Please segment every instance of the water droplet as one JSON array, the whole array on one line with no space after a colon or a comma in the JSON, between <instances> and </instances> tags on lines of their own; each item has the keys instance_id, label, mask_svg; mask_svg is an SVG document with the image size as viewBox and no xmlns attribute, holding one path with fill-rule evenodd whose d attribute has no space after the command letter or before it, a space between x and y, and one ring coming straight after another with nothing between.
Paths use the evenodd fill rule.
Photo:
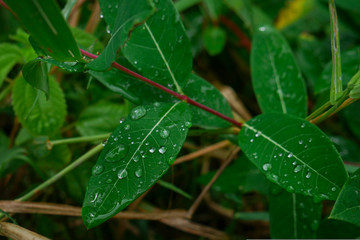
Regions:
<instances>
[{"instance_id":1,"label":"water droplet","mask_svg":"<svg viewBox=\"0 0 360 240\"><path fill-rule=\"evenodd\" d=\"M295 166L297 163L295 160L292 164Z\"/></svg>"},{"instance_id":2,"label":"water droplet","mask_svg":"<svg viewBox=\"0 0 360 240\"><path fill-rule=\"evenodd\" d=\"M107 139L103 141L102 144L104 146L107 144L108 140Z\"/></svg>"},{"instance_id":3,"label":"water droplet","mask_svg":"<svg viewBox=\"0 0 360 240\"><path fill-rule=\"evenodd\" d=\"M112 183L113 180L110 178L106 180L106 183Z\"/></svg>"},{"instance_id":4,"label":"water droplet","mask_svg":"<svg viewBox=\"0 0 360 240\"><path fill-rule=\"evenodd\" d=\"M279 153L278 156L281 157L284 155L281 153Z\"/></svg>"},{"instance_id":5,"label":"water droplet","mask_svg":"<svg viewBox=\"0 0 360 240\"><path fill-rule=\"evenodd\" d=\"M306 177L308 180L311 176L312 175L311 172L308 172L306 176Z\"/></svg>"},{"instance_id":6,"label":"water droplet","mask_svg":"<svg viewBox=\"0 0 360 240\"><path fill-rule=\"evenodd\" d=\"M100 18L103 19L104 17L103 13L101 11L100 16Z\"/></svg>"},{"instance_id":7,"label":"water droplet","mask_svg":"<svg viewBox=\"0 0 360 240\"><path fill-rule=\"evenodd\" d=\"M299 140L298 142L300 145L303 144L303 140Z\"/></svg>"},{"instance_id":8,"label":"water droplet","mask_svg":"<svg viewBox=\"0 0 360 240\"><path fill-rule=\"evenodd\" d=\"M190 128L192 125L192 123L188 121L185 122L185 127Z\"/></svg>"},{"instance_id":9,"label":"water droplet","mask_svg":"<svg viewBox=\"0 0 360 240\"><path fill-rule=\"evenodd\" d=\"M138 162L140 159L141 158L137 155L136 154L133 158L134 163L135 162Z\"/></svg>"},{"instance_id":10,"label":"water droplet","mask_svg":"<svg viewBox=\"0 0 360 240\"><path fill-rule=\"evenodd\" d=\"M166 18L166 16L164 15L163 16L162 14L161 19L163 22Z\"/></svg>"},{"instance_id":11,"label":"water droplet","mask_svg":"<svg viewBox=\"0 0 360 240\"><path fill-rule=\"evenodd\" d=\"M250 139L250 142L254 142L254 139Z\"/></svg>"},{"instance_id":12,"label":"water droplet","mask_svg":"<svg viewBox=\"0 0 360 240\"><path fill-rule=\"evenodd\" d=\"M149 149L150 154L151 153L154 153L156 149L153 147Z\"/></svg>"},{"instance_id":13,"label":"water droplet","mask_svg":"<svg viewBox=\"0 0 360 240\"><path fill-rule=\"evenodd\" d=\"M160 137L164 139L168 138L170 134L170 132L166 129L161 129L160 132Z\"/></svg>"},{"instance_id":14,"label":"water droplet","mask_svg":"<svg viewBox=\"0 0 360 240\"><path fill-rule=\"evenodd\" d=\"M126 124L124 128L126 130L130 130L131 127L130 124Z\"/></svg>"},{"instance_id":15,"label":"water droplet","mask_svg":"<svg viewBox=\"0 0 360 240\"><path fill-rule=\"evenodd\" d=\"M130 114L130 115L133 120L137 120L141 118L146 115L146 110L143 106L139 106L133 109L132 110Z\"/></svg>"},{"instance_id":16,"label":"water droplet","mask_svg":"<svg viewBox=\"0 0 360 240\"><path fill-rule=\"evenodd\" d=\"M259 131L255 134L255 137L257 137L261 136L262 133Z\"/></svg>"},{"instance_id":17,"label":"water droplet","mask_svg":"<svg viewBox=\"0 0 360 240\"><path fill-rule=\"evenodd\" d=\"M151 143L147 142L146 141L145 146L147 146Z\"/></svg>"},{"instance_id":18,"label":"water droplet","mask_svg":"<svg viewBox=\"0 0 360 240\"><path fill-rule=\"evenodd\" d=\"M140 178L142 176L143 172L143 170L141 169L139 169L135 171L135 173L136 177Z\"/></svg>"},{"instance_id":19,"label":"water droplet","mask_svg":"<svg viewBox=\"0 0 360 240\"><path fill-rule=\"evenodd\" d=\"M288 186L286 189L288 192L293 193L295 190L293 186Z\"/></svg>"},{"instance_id":20,"label":"water droplet","mask_svg":"<svg viewBox=\"0 0 360 240\"><path fill-rule=\"evenodd\" d=\"M160 147L158 151L159 151L160 154L164 154L166 152L167 148L163 146L161 147Z\"/></svg>"},{"instance_id":21,"label":"water droplet","mask_svg":"<svg viewBox=\"0 0 360 240\"><path fill-rule=\"evenodd\" d=\"M305 166L301 165L297 165L294 170L294 173L296 173L300 172L303 168Z\"/></svg>"},{"instance_id":22,"label":"water droplet","mask_svg":"<svg viewBox=\"0 0 360 240\"><path fill-rule=\"evenodd\" d=\"M336 187L332 187L331 189L334 193L336 191Z\"/></svg>"},{"instance_id":23,"label":"water droplet","mask_svg":"<svg viewBox=\"0 0 360 240\"><path fill-rule=\"evenodd\" d=\"M120 118L120 121L119 121L121 125L125 120L125 118Z\"/></svg>"},{"instance_id":24,"label":"water droplet","mask_svg":"<svg viewBox=\"0 0 360 240\"><path fill-rule=\"evenodd\" d=\"M305 123L303 123L299 126L302 128L306 128L304 127L306 126Z\"/></svg>"},{"instance_id":25,"label":"water droplet","mask_svg":"<svg viewBox=\"0 0 360 240\"><path fill-rule=\"evenodd\" d=\"M110 26L108 24L106 27L106 31L109 35L111 33L110 28Z\"/></svg>"},{"instance_id":26,"label":"water droplet","mask_svg":"<svg viewBox=\"0 0 360 240\"><path fill-rule=\"evenodd\" d=\"M287 156L289 158L293 157L293 153L290 152Z\"/></svg>"},{"instance_id":27,"label":"water droplet","mask_svg":"<svg viewBox=\"0 0 360 240\"><path fill-rule=\"evenodd\" d=\"M135 65L139 63L135 60L134 63Z\"/></svg>"},{"instance_id":28,"label":"water droplet","mask_svg":"<svg viewBox=\"0 0 360 240\"><path fill-rule=\"evenodd\" d=\"M308 143L312 142L312 138L309 138L308 142L310 142Z\"/></svg>"},{"instance_id":29,"label":"water droplet","mask_svg":"<svg viewBox=\"0 0 360 240\"><path fill-rule=\"evenodd\" d=\"M109 162L113 162L118 161L124 158L126 155L128 151L128 149L125 145L121 144L120 144L106 154L105 159L105 160Z\"/></svg>"},{"instance_id":30,"label":"water droplet","mask_svg":"<svg viewBox=\"0 0 360 240\"><path fill-rule=\"evenodd\" d=\"M128 173L126 170L127 169L120 169L117 175L119 179L122 179L127 177Z\"/></svg>"},{"instance_id":31,"label":"water droplet","mask_svg":"<svg viewBox=\"0 0 360 240\"><path fill-rule=\"evenodd\" d=\"M92 170L92 174L94 175L98 175L102 173L104 171L104 167L101 165L95 165Z\"/></svg>"},{"instance_id":32,"label":"water droplet","mask_svg":"<svg viewBox=\"0 0 360 240\"><path fill-rule=\"evenodd\" d=\"M269 163L267 163L262 166L262 167L264 171L268 171L272 169L272 165Z\"/></svg>"},{"instance_id":33,"label":"water droplet","mask_svg":"<svg viewBox=\"0 0 360 240\"><path fill-rule=\"evenodd\" d=\"M178 40L178 43L182 43L183 39L184 36L180 36Z\"/></svg>"}]
</instances>

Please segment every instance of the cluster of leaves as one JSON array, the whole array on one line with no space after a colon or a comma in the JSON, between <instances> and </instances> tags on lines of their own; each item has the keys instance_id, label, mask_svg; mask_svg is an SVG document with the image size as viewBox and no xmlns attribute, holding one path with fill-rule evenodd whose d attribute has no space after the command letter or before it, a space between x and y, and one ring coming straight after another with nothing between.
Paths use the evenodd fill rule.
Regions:
<instances>
[{"instance_id":1,"label":"cluster of leaves","mask_svg":"<svg viewBox=\"0 0 360 240\"><path fill-rule=\"evenodd\" d=\"M341 112L339 118L322 127L326 133L312 123L321 121L359 98L360 74L358 70L360 59L358 44L360 36L355 30L359 23L356 19L356 0L337 1L340 13L349 14L349 18L343 20L339 14L339 27L334 2L329 0L330 16L326 0L289 1L286 5L275 1L225 0L181 1L161 0L99 0L102 21L99 25L99 33L91 35L78 28L70 28L65 21L76 1L68 1L61 12L55 0L16 1L4 0L30 35L19 29L11 37L12 43L0 43L0 86L8 82L0 94L0 101L11 91L13 110L9 109L9 103L4 101L1 114L16 117L23 127L15 136L19 124L15 121L12 132L0 134L0 177L14 173L25 161L42 181L52 176L67 164L73 156L79 156L88 148L71 148L66 145L56 145L54 140L66 135L81 135L83 139L98 140L111 133L95 165L83 164L84 168L74 170L65 177L63 190L77 203L83 202L82 214L85 225L90 229L108 220L147 191L166 174L180 152L185 141L208 143L208 137L191 137L190 132L206 134L215 133L219 139L227 138L242 149L242 153L223 173L213 186L213 193L222 205L233 208L235 220L270 220L270 235L274 238L306 238L325 237L341 228L352 230L338 232L339 237L360 237L360 172L357 168L360 134L359 103L354 103ZM232 110L227 100L212 84L193 72L194 68L201 72L212 71L222 78L239 79L232 69L235 65L251 73L251 83L259 108L255 104L247 81L242 81L240 85L230 82L253 113L261 113L243 124L237 137L227 135L232 124L224 120L233 117ZM244 214L243 200L250 191L267 197L268 211L264 214ZM220 113L225 119L178 99L185 96ZM197 175L188 181L191 185L209 182L215 173L211 172L201 176ZM175 94L171 95L143 82L134 72L163 86ZM224 62L211 71L212 65L202 70L210 55L213 62ZM308 105L316 112L308 117ZM101 51L95 59L85 58L82 53L90 57ZM84 83L84 76L90 76L89 84ZM106 48L96 39L104 39ZM47 148L47 140L55 146ZM340 40L343 49L340 55Z\"/></svg>"}]
</instances>

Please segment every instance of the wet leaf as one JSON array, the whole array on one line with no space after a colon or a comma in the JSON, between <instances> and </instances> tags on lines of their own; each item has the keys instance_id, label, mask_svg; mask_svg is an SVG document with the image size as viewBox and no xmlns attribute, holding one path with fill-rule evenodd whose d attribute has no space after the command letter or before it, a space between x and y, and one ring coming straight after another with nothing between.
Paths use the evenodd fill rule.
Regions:
<instances>
[{"instance_id":1,"label":"wet leaf","mask_svg":"<svg viewBox=\"0 0 360 240\"><path fill-rule=\"evenodd\" d=\"M54 0L35 0L31 1L25 0L13 1L9 0L5 0L6 4L15 12L23 25L29 32L31 36L45 54L59 61L78 61L82 60L80 52L68 26L63 17L57 4Z\"/></svg>"},{"instance_id":2,"label":"wet leaf","mask_svg":"<svg viewBox=\"0 0 360 240\"><path fill-rule=\"evenodd\" d=\"M347 222L351 223L360 227L360 169L353 173L343 187L336 202L332 211L330 215L330 218Z\"/></svg>"},{"instance_id":3,"label":"wet leaf","mask_svg":"<svg viewBox=\"0 0 360 240\"><path fill-rule=\"evenodd\" d=\"M278 31L273 28L268 26L259 28L255 33L252 45L251 58L251 65L252 81L257 100L263 113L278 112L295 115L301 117L306 117L307 101L307 96L304 82L301 75L290 48L285 40Z\"/></svg>"},{"instance_id":4,"label":"wet leaf","mask_svg":"<svg viewBox=\"0 0 360 240\"><path fill-rule=\"evenodd\" d=\"M302 119L288 115L275 113L259 115L246 123L241 131L239 135L239 145L247 156L266 176L271 181L276 183L290 192L297 193L301 193L313 197L318 200L327 199L335 200L339 192L348 177L339 154L334 146L329 139L322 131L312 124Z\"/></svg>"},{"instance_id":5,"label":"wet leaf","mask_svg":"<svg viewBox=\"0 0 360 240\"><path fill-rule=\"evenodd\" d=\"M123 49L124 55L137 70L141 74L156 82L179 92L181 92L181 88L185 85L192 70L192 56L190 44L186 34L180 17L171 0L162 0L155 3L157 9L156 13L141 26L137 28L133 31L129 40L125 45Z\"/></svg>"},{"instance_id":6,"label":"wet leaf","mask_svg":"<svg viewBox=\"0 0 360 240\"><path fill-rule=\"evenodd\" d=\"M22 58L22 54L20 49L15 45L7 43L1 43L0 46L0 88L2 84L7 75L14 66L16 63L21 62Z\"/></svg>"},{"instance_id":7,"label":"wet leaf","mask_svg":"<svg viewBox=\"0 0 360 240\"><path fill-rule=\"evenodd\" d=\"M153 185L167 171L179 152L184 142L188 131L187 127L192 119L187 104L180 102L167 104L157 104L137 107L132 110L128 118L113 132L93 169L93 173L89 183L83 206L83 218L87 227L91 228L102 223L123 209Z\"/></svg>"},{"instance_id":8,"label":"wet leaf","mask_svg":"<svg viewBox=\"0 0 360 240\"><path fill-rule=\"evenodd\" d=\"M42 91L45 93L47 100L49 97L49 90L48 75L48 71L46 63L42 62L40 59L36 59L32 61L31 61L24 65L23 70L22 69L24 79L33 87Z\"/></svg>"}]
</instances>

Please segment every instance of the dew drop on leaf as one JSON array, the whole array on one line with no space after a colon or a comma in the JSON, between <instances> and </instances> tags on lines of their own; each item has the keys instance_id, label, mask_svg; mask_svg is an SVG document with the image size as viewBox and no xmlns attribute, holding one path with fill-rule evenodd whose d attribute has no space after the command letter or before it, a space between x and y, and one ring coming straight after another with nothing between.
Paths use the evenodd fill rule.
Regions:
<instances>
[{"instance_id":1,"label":"dew drop on leaf","mask_svg":"<svg viewBox=\"0 0 360 240\"><path fill-rule=\"evenodd\" d=\"M268 171L272 169L272 165L269 163L265 163L262 167L264 171Z\"/></svg>"},{"instance_id":2,"label":"dew drop on leaf","mask_svg":"<svg viewBox=\"0 0 360 240\"><path fill-rule=\"evenodd\" d=\"M106 180L106 183L112 183L112 179L110 178Z\"/></svg>"},{"instance_id":3,"label":"dew drop on leaf","mask_svg":"<svg viewBox=\"0 0 360 240\"><path fill-rule=\"evenodd\" d=\"M311 176L311 172L308 172L306 176L306 177L308 180Z\"/></svg>"},{"instance_id":4,"label":"dew drop on leaf","mask_svg":"<svg viewBox=\"0 0 360 240\"><path fill-rule=\"evenodd\" d=\"M133 157L133 161L136 162L138 162L140 159L141 158L137 155Z\"/></svg>"},{"instance_id":5,"label":"dew drop on leaf","mask_svg":"<svg viewBox=\"0 0 360 240\"><path fill-rule=\"evenodd\" d=\"M299 126L302 128L305 128L305 123L303 123Z\"/></svg>"},{"instance_id":6,"label":"dew drop on leaf","mask_svg":"<svg viewBox=\"0 0 360 240\"><path fill-rule=\"evenodd\" d=\"M286 189L288 192L293 193L295 190L293 186L288 186Z\"/></svg>"},{"instance_id":7,"label":"dew drop on leaf","mask_svg":"<svg viewBox=\"0 0 360 240\"><path fill-rule=\"evenodd\" d=\"M128 147L122 144L120 144L106 154L105 159L108 162L115 162L120 160L124 158L126 155L128 151Z\"/></svg>"},{"instance_id":8,"label":"dew drop on leaf","mask_svg":"<svg viewBox=\"0 0 360 240\"><path fill-rule=\"evenodd\" d=\"M140 178L141 177L143 172L142 169L139 169L135 171L135 173L136 177Z\"/></svg>"},{"instance_id":9,"label":"dew drop on leaf","mask_svg":"<svg viewBox=\"0 0 360 240\"><path fill-rule=\"evenodd\" d=\"M164 154L166 152L167 148L163 146L161 147L160 147L158 151L159 151L160 154Z\"/></svg>"},{"instance_id":10,"label":"dew drop on leaf","mask_svg":"<svg viewBox=\"0 0 360 240\"><path fill-rule=\"evenodd\" d=\"M185 122L185 127L190 128L192 125L192 123L188 121Z\"/></svg>"},{"instance_id":11,"label":"dew drop on leaf","mask_svg":"<svg viewBox=\"0 0 360 240\"><path fill-rule=\"evenodd\" d=\"M164 128L160 130L160 137L164 139L168 138L170 134L170 133L166 128L165 130Z\"/></svg>"},{"instance_id":12,"label":"dew drop on leaf","mask_svg":"<svg viewBox=\"0 0 360 240\"><path fill-rule=\"evenodd\" d=\"M155 152L155 148L153 147L149 149L149 151L150 153L154 153Z\"/></svg>"},{"instance_id":13,"label":"dew drop on leaf","mask_svg":"<svg viewBox=\"0 0 360 240\"><path fill-rule=\"evenodd\" d=\"M127 169L120 169L117 175L119 179L123 179L127 177L128 173L126 170Z\"/></svg>"},{"instance_id":14,"label":"dew drop on leaf","mask_svg":"<svg viewBox=\"0 0 360 240\"><path fill-rule=\"evenodd\" d=\"M143 106L140 106L136 107L133 109L132 110L130 114L130 115L133 120L137 120L141 118L146 115L146 110Z\"/></svg>"},{"instance_id":15,"label":"dew drop on leaf","mask_svg":"<svg viewBox=\"0 0 360 240\"><path fill-rule=\"evenodd\" d=\"M332 187L331 189L334 193L336 191L336 187Z\"/></svg>"},{"instance_id":16,"label":"dew drop on leaf","mask_svg":"<svg viewBox=\"0 0 360 240\"><path fill-rule=\"evenodd\" d=\"M174 163L176 158L174 157L170 157L168 160L168 164L171 165Z\"/></svg>"},{"instance_id":17,"label":"dew drop on leaf","mask_svg":"<svg viewBox=\"0 0 360 240\"><path fill-rule=\"evenodd\" d=\"M293 153L289 153L287 157L289 158L293 157Z\"/></svg>"},{"instance_id":18,"label":"dew drop on leaf","mask_svg":"<svg viewBox=\"0 0 360 240\"><path fill-rule=\"evenodd\" d=\"M101 165L95 165L92 170L92 174L94 175L98 175L102 173L104 171L104 167Z\"/></svg>"},{"instance_id":19,"label":"dew drop on leaf","mask_svg":"<svg viewBox=\"0 0 360 240\"><path fill-rule=\"evenodd\" d=\"M130 124L126 124L124 128L126 130L130 130L131 127Z\"/></svg>"},{"instance_id":20,"label":"dew drop on leaf","mask_svg":"<svg viewBox=\"0 0 360 240\"><path fill-rule=\"evenodd\" d=\"M294 170L294 173L296 173L300 172L303 168L305 166L301 165L297 165Z\"/></svg>"}]
</instances>

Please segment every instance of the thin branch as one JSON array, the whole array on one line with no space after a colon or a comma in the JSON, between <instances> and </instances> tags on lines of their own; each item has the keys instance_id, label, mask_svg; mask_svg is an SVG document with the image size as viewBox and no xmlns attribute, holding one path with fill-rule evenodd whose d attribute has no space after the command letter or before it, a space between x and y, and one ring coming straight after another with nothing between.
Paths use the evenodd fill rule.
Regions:
<instances>
[{"instance_id":1,"label":"thin branch","mask_svg":"<svg viewBox=\"0 0 360 240\"><path fill-rule=\"evenodd\" d=\"M245 48L249 53L251 49L251 42L249 39L237 25L230 19L224 16L220 16L220 22L223 24L235 34L239 40L238 44L241 46L245 47Z\"/></svg>"},{"instance_id":2,"label":"thin branch","mask_svg":"<svg viewBox=\"0 0 360 240\"><path fill-rule=\"evenodd\" d=\"M188 217L191 218L203 199L208 191L209 191L211 187L225 169L231 162L240 150L240 148L239 147L235 147L231 152L224 162L220 167L209 183L206 186L198 197L188 211Z\"/></svg>"},{"instance_id":3,"label":"thin branch","mask_svg":"<svg viewBox=\"0 0 360 240\"><path fill-rule=\"evenodd\" d=\"M148 84L157 88L179 99L199 108L204 110L225 120L235 125L235 126L242 127L242 123L238 122L235 120L227 116L208 107L191 99L185 95L180 94L165 87L137 73L130 70L115 62L113 62L112 65L115 68ZM83 55L93 59L96 59L98 56L81 49L80 50Z\"/></svg>"},{"instance_id":4,"label":"thin branch","mask_svg":"<svg viewBox=\"0 0 360 240\"><path fill-rule=\"evenodd\" d=\"M181 157L177 158L173 164L174 165L175 165L188 161L192 160L203 155L208 154L208 153L230 145L232 144L227 140L223 140L225 141L222 141L204 148L197 151Z\"/></svg>"},{"instance_id":5,"label":"thin branch","mask_svg":"<svg viewBox=\"0 0 360 240\"><path fill-rule=\"evenodd\" d=\"M49 240L48 238L26 229L15 224L5 222L1 222L0 225L0 236L4 236L10 239L17 240Z\"/></svg>"}]
</instances>

